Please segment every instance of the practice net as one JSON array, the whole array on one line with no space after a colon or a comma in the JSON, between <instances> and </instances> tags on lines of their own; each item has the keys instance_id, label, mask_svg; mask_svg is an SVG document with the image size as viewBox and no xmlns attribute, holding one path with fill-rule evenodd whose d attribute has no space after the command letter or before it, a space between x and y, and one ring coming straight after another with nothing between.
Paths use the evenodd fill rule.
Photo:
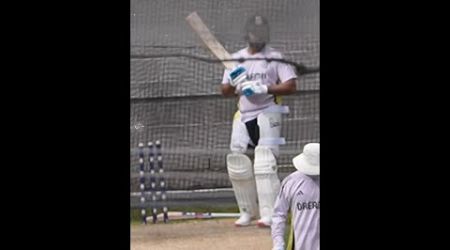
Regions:
<instances>
[{"instance_id":1,"label":"practice net","mask_svg":"<svg viewBox=\"0 0 450 250\"><path fill-rule=\"evenodd\" d=\"M131 193L130 204L132 208L159 207L161 193L149 191L154 180L164 180L165 204L169 207L223 206L236 203L226 169L226 154L230 152L229 147L233 114L237 108L237 98L224 98L219 91L224 69L222 63L213 63L192 57L215 59L184 19L195 10L214 35L231 54L247 46L243 32L244 23L249 16L258 13L267 17L270 27L270 46L282 52L286 59L310 67L318 67L320 47L319 26L319 0L131 0L130 95L131 99L130 130L130 157ZM287 144L280 146L279 175L281 179L293 171L292 158L299 153L305 144L311 142L320 142L319 120L319 73L300 76L298 80L297 93L283 97L283 105L289 106L290 114L283 115L282 134ZM161 153L164 172L150 173L149 150L147 143L161 142ZM144 172L142 177L138 143L144 143ZM141 184L145 185L145 193L141 193ZM156 153L153 164L157 165Z\"/></svg>"}]
</instances>

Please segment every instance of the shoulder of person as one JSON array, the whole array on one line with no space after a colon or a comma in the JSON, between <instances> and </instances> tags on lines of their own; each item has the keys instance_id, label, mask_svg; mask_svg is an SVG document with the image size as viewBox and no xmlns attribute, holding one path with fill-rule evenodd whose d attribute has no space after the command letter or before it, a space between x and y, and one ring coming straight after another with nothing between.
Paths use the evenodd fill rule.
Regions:
<instances>
[{"instance_id":1,"label":"shoulder of person","mask_svg":"<svg viewBox=\"0 0 450 250\"><path fill-rule=\"evenodd\" d=\"M266 54L269 55L267 56L271 58L282 59L284 57L282 53L278 50L274 48L268 46L267 48L266 46Z\"/></svg>"},{"instance_id":2,"label":"shoulder of person","mask_svg":"<svg viewBox=\"0 0 450 250\"><path fill-rule=\"evenodd\" d=\"M303 175L304 176L301 172L297 171L293 172L283 179L282 184L282 185L291 184L292 184L299 181L299 180L303 179Z\"/></svg>"},{"instance_id":3,"label":"shoulder of person","mask_svg":"<svg viewBox=\"0 0 450 250\"><path fill-rule=\"evenodd\" d=\"M283 179L282 184L284 185L288 184L289 185L293 185L302 181L303 181L306 183L314 183L314 180L307 175L299 171L295 171Z\"/></svg>"},{"instance_id":4,"label":"shoulder of person","mask_svg":"<svg viewBox=\"0 0 450 250\"><path fill-rule=\"evenodd\" d=\"M235 59L242 58L240 57L245 57L246 49L248 48L244 48L231 54L231 57Z\"/></svg>"}]
</instances>

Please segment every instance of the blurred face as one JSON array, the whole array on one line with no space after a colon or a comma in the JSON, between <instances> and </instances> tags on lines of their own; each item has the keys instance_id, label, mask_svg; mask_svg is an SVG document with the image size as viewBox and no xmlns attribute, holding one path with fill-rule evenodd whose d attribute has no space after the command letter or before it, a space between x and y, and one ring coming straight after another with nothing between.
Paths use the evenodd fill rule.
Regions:
<instances>
[{"instance_id":1,"label":"blurred face","mask_svg":"<svg viewBox=\"0 0 450 250\"><path fill-rule=\"evenodd\" d=\"M258 52L262 50L266 44L266 43L265 39L261 36L256 35L250 32L248 35L248 42L249 46L253 51Z\"/></svg>"}]
</instances>

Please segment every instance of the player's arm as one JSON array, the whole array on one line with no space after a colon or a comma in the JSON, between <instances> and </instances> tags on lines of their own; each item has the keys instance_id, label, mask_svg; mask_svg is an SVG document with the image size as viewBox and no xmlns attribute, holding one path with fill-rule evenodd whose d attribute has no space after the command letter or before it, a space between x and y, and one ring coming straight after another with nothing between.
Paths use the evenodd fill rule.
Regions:
<instances>
[{"instance_id":1,"label":"player's arm","mask_svg":"<svg viewBox=\"0 0 450 250\"><path fill-rule=\"evenodd\" d=\"M296 84L297 76L293 69L290 65L281 63L277 63L276 69L277 71L278 77L280 84L264 85L260 83L262 82L256 81L250 81L243 83L242 91L246 96L250 96L256 94L262 94L283 95L287 95L292 94L296 92Z\"/></svg>"},{"instance_id":2,"label":"player's arm","mask_svg":"<svg viewBox=\"0 0 450 250\"><path fill-rule=\"evenodd\" d=\"M280 84L276 84L268 86L268 94L279 95L288 95L292 94L296 92L296 79L294 78L292 79L290 79Z\"/></svg>"},{"instance_id":3,"label":"player's arm","mask_svg":"<svg viewBox=\"0 0 450 250\"><path fill-rule=\"evenodd\" d=\"M228 97L237 96L236 92L235 94L236 88L227 83L222 83L220 87L220 90L223 96Z\"/></svg>"},{"instance_id":4,"label":"player's arm","mask_svg":"<svg viewBox=\"0 0 450 250\"><path fill-rule=\"evenodd\" d=\"M280 95L288 95L292 94L296 92L297 79L298 79L294 69L291 65L283 63L277 63L276 68L278 76L278 78L281 83L279 84L274 84L268 87L268 92L269 94ZM282 58L281 54L279 57Z\"/></svg>"},{"instance_id":5,"label":"player's arm","mask_svg":"<svg viewBox=\"0 0 450 250\"><path fill-rule=\"evenodd\" d=\"M231 97L236 95L235 92L235 87L234 87L230 84L231 82L230 77L229 79L230 70L226 69L223 76L222 82L220 85L220 91L224 97Z\"/></svg>"},{"instance_id":6,"label":"player's arm","mask_svg":"<svg viewBox=\"0 0 450 250\"><path fill-rule=\"evenodd\" d=\"M278 95L288 95L292 94L296 92L296 88L297 76L292 66L288 64L282 63L277 63L276 68L278 76L278 78L281 83L279 84L273 84L269 86L268 87L268 92L269 94ZM282 58L281 54L279 57Z\"/></svg>"},{"instance_id":7,"label":"player's arm","mask_svg":"<svg viewBox=\"0 0 450 250\"><path fill-rule=\"evenodd\" d=\"M247 81L242 84L242 90L243 94L247 96L251 96L257 94L264 94L283 95L287 95L295 93L296 89L296 82L295 78L292 78L280 84L269 85L265 85L261 84L260 80L252 81Z\"/></svg>"},{"instance_id":8,"label":"player's arm","mask_svg":"<svg viewBox=\"0 0 450 250\"><path fill-rule=\"evenodd\" d=\"M284 239L286 223L289 209L290 208L289 204L290 204L289 200L286 196L286 182L281 184L282 185L274 205L274 212L272 218L271 234L273 243L273 250L279 250L284 249L285 245Z\"/></svg>"}]
</instances>

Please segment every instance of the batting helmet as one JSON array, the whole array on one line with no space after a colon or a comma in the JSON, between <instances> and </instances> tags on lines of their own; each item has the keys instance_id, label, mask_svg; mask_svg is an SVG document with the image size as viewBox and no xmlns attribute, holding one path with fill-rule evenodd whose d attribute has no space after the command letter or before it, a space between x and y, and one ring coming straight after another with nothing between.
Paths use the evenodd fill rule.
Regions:
<instances>
[{"instance_id":1,"label":"batting helmet","mask_svg":"<svg viewBox=\"0 0 450 250\"><path fill-rule=\"evenodd\" d=\"M245 40L250 44L264 44L268 43L270 38L269 25L267 19L261 15L252 15L247 21L245 25Z\"/></svg>"}]
</instances>

